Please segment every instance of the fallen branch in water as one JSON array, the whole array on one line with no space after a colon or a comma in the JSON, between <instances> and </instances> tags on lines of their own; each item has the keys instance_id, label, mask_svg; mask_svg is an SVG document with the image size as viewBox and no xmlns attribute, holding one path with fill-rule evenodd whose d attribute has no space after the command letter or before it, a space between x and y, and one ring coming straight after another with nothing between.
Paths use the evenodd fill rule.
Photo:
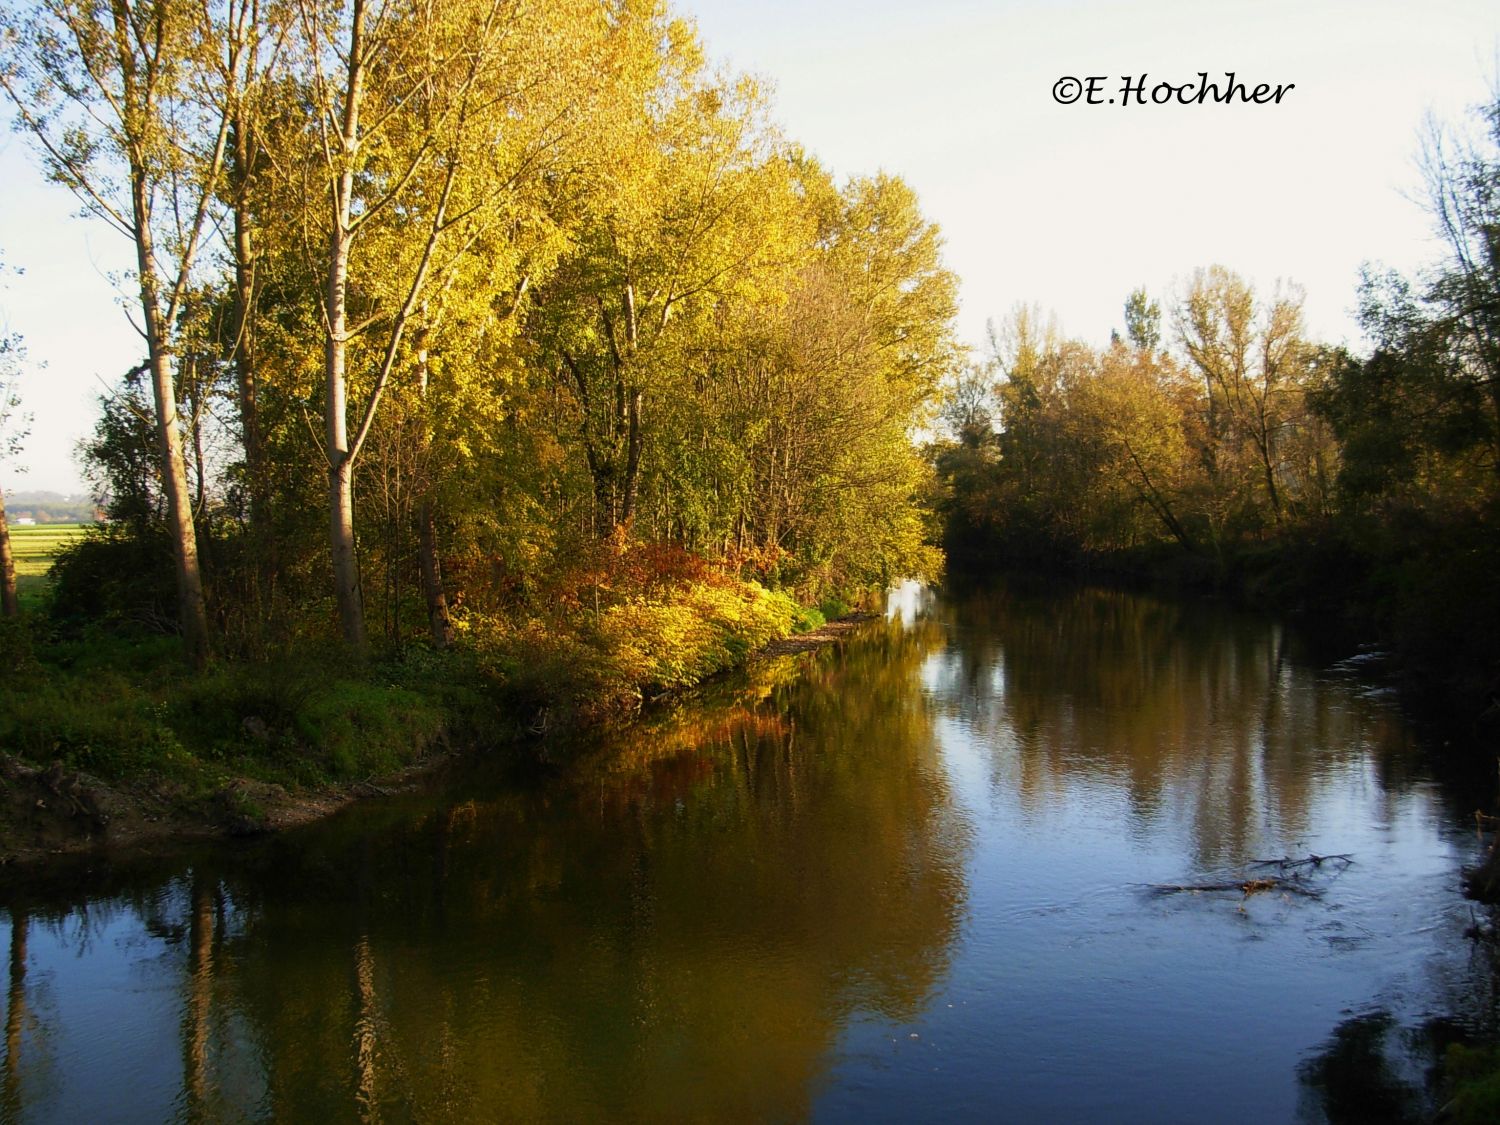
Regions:
<instances>
[{"instance_id":1,"label":"fallen branch in water","mask_svg":"<svg viewBox=\"0 0 1500 1125\"><path fill-rule=\"evenodd\" d=\"M1249 865L1253 867L1274 866L1283 871L1294 870L1302 868L1321 868L1324 863L1336 862L1340 864L1340 872L1354 862L1350 854L1336 854L1320 856L1315 854L1300 859L1287 858L1255 860Z\"/></svg>"},{"instance_id":2,"label":"fallen branch in water","mask_svg":"<svg viewBox=\"0 0 1500 1125\"><path fill-rule=\"evenodd\" d=\"M1321 897L1321 892L1303 885L1295 878L1268 877L1226 882L1209 882L1189 884L1151 884L1150 889L1154 894L1191 893L1223 891L1239 891L1245 896L1265 891L1281 890L1316 899Z\"/></svg>"},{"instance_id":3,"label":"fallen branch in water","mask_svg":"<svg viewBox=\"0 0 1500 1125\"><path fill-rule=\"evenodd\" d=\"M1230 880L1182 884L1152 884L1147 887L1154 894L1194 893L1224 891L1237 891L1246 896L1267 891L1282 891L1315 899L1322 898L1322 890L1308 884L1308 877L1313 872L1331 868L1333 877L1340 874L1355 861L1349 853L1326 855L1310 854L1302 859L1288 857L1250 861L1250 868L1276 868L1276 873Z\"/></svg>"}]
</instances>

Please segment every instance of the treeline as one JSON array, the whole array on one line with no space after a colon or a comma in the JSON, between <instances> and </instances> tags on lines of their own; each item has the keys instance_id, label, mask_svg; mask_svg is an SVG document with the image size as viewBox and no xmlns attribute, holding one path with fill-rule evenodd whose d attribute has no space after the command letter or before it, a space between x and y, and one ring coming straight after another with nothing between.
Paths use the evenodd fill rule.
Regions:
<instances>
[{"instance_id":1,"label":"treeline","mask_svg":"<svg viewBox=\"0 0 1500 1125\"><path fill-rule=\"evenodd\" d=\"M1365 355L1318 343L1304 329L1301 291L1287 285L1262 293L1222 266L1200 269L1165 303L1138 289L1125 302L1123 327L1102 350L1065 337L1035 309L1020 309L992 332L987 356L953 380L944 405L946 439L934 447L950 563L961 568L1067 566L1243 592L1279 607L1343 615L1381 628L1404 656L1408 671L1445 680L1482 708L1500 687L1500 599L1495 592L1500 459L1500 105L1499 99L1480 113L1480 130L1470 139L1435 133L1424 154L1432 210L1449 252L1418 280L1367 269L1359 294L1359 317L1370 345Z\"/></svg>"},{"instance_id":2,"label":"treeline","mask_svg":"<svg viewBox=\"0 0 1500 1125\"><path fill-rule=\"evenodd\" d=\"M40 524L63 523L93 523L99 514L97 506L91 498L66 496L55 492L16 491L6 499L8 517L14 522L29 519Z\"/></svg>"},{"instance_id":3,"label":"treeline","mask_svg":"<svg viewBox=\"0 0 1500 1125\"><path fill-rule=\"evenodd\" d=\"M1331 514L1339 470L1336 434L1315 404L1339 358L1308 341L1303 334L1299 293L1287 290L1262 300L1244 280L1219 266L1196 272L1181 297L1166 313L1140 290L1126 302L1126 332L1101 350L1065 337L1035 309L1021 308L991 334L988 362L971 368L956 382L945 413L956 440L937 457L952 491L948 501L948 542L961 558L986 551L1014 563L1100 556L1168 541L1214 565L1234 547Z\"/></svg>"},{"instance_id":4,"label":"treeline","mask_svg":"<svg viewBox=\"0 0 1500 1125\"><path fill-rule=\"evenodd\" d=\"M112 524L58 568L58 611L153 621L179 630L194 661L333 632L355 654L421 634L441 649L461 630L513 632L528 621L601 620L665 583L755 580L810 601L933 567L918 503L931 471L912 443L954 361L955 279L941 265L939 236L901 180L879 174L840 183L768 121L766 100L753 81L713 69L689 26L654 0L452 0L213 1L50 0L6 13L0 82L51 176L136 248L135 310L146 351L104 408L85 458Z\"/></svg>"}]
</instances>

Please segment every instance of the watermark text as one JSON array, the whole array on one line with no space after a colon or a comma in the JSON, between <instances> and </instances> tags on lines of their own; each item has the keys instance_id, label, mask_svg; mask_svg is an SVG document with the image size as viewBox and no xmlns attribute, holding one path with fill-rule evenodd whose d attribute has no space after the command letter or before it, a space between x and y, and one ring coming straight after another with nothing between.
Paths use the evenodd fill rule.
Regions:
<instances>
[{"instance_id":1,"label":"watermark text","mask_svg":"<svg viewBox=\"0 0 1500 1125\"><path fill-rule=\"evenodd\" d=\"M1154 79L1147 73L1120 76L1118 82L1110 75L1065 76L1055 81L1052 91L1054 100L1061 104L1115 105L1132 106L1177 104L1188 105L1249 103L1254 104L1278 104L1297 84L1247 83L1238 79L1235 72L1229 71L1211 79L1209 72L1198 72L1195 80L1179 83Z\"/></svg>"}]
</instances>

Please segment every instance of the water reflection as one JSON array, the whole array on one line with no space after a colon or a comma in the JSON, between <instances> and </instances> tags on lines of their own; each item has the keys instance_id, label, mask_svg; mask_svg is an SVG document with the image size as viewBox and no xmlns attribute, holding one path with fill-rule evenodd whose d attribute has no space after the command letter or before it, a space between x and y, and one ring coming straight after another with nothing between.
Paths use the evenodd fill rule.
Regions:
<instances>
[{"instance_id":1,"label":"water reflection","mask_svg":"<svg viewBox=\"0 0 1500 1125\"><path fill-rule=\"evenodd\" d=\"M238 849L207 847L170 867L94 865L67 889L4 889L10 955L0 1113L5 1121L294 1119L646 1121L927 1120L1336 1120L1369 1110L1360 1088L1401 1116L1428 1108L1413 1033L1478 994L1459 936L1468 919L1452 878L1465 843L1398 714L1351 679L1320 671L1278 625L1217 610L1100 591L987 593L946 603L914 590L851 646L764 665L528 781L480 766L433 791L374 803L312 830ZM1356 853L1322 899L1145 897L1138 886L1311 850Z\"/></svg>"},{"instance_id":2,"label":"water reflection","mask_svg":"<svg viewBox=\"0 0 1500 1125\"><path fill-rule=\"evenodd\" d=\"M27 941L30 920L24 906L15 903L10 910L9 981L5 1029L3 1104L7 1119L14 1120L19 1117L21 1106L22 1039L28 1016L26 993Z\"/></svg>"},{"instance_id":3,"label":"water reflection","mask_svg":"<svg viewBox=\"0 0 1500 1125\"><path fill-rule=\"evenodd\" d=\"M1100 589L1040 592L990 591L946 610L959 643L933 656L925 673L929 688L986 749L992 784L1032 810L1068 797L1082 781L1101 781L1128 798L1128 830L1139 838L1153 835L1169 820L1188 823L1194 864L1202 869L1242 863L1269 839L1311 834L1311 794L1330 777L1372 770L1371 787L1390 794L1415 760L1410 736L1393 707L1363 703L1347 682L1320 677L1292 660L1292 641L1281 625L1214 609Z\"/></svg>"},{"instance_id":4,"label":"water reflection","mask_svg":"<svg viewBox=\"0 0 1500 1125\"><path fill-rule=\"evenodd\" d=\"M94 942L88 957L177 994L178 1089L130 1090L139 1118L365 1118L435 1120L792 1120L807 1116L823 1060L851 1011L875 1011L897 1020L913 1018L943 974L964 901L964 829L953 818L926 708L912 705L908 686L939 633L889 629L864 645L766 667L724 699L708 699L619 739L540 788L519 789L503 779L469 778L463 800L414 799L262 847L232 862L213 856L159 888L117 894L106 914L135 917L146 934ZM118 1090L91 1100L29 1079L24 1048L7 1051L11 1117L45 1119L118 1103ZM160 1042L91 1043L117 1059L102 1068L81 1049L60 1060L64 1085L129 1073L136 1052L160 1052ZM15 912L11 932L25 965L25 913ZM13 969L12 998L24 995L23 970ZM84 1033L57 1013L65 1039ZM24 1018L24 1001L12 1000L10 1020Z\"/></svg>"}]
</instances>

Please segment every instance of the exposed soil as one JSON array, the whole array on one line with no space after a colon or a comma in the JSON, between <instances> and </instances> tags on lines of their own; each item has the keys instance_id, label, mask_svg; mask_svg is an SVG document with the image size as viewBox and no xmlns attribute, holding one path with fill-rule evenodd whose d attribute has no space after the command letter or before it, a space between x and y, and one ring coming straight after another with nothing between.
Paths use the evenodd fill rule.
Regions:
<instances>
[{"instance_id":1,"label":"exposed soil","mask_svg":"<svg viewBox=\"0 0 1500 1125\"><path fill-rule=\"evenodd\" d=\"M50 857L102 850L134 850L171 840L256 835L296 827L322 818L362 798L389 795L412 787L448 757L440 752L376 783L362 781L293 792L273 783L237 778L209 796L190 796L161 781L145 780L131 784L112 784L80 771L66 771L59 762L43 770L0 752L0 870L43 865Z\"/></svg>"},{"instance_id":2,"label":"exposed soil","mask_svg":"<svg viewBox=\"0 0 1500 1125\"><path fill-rule=\"evenodd\" d=\"M809 651L847 637L865 623L878 616L870 613L856 613L826 624L817 629L771 642L754 655L752 659L771 658Z\"/></svg>"}]
</instances>

